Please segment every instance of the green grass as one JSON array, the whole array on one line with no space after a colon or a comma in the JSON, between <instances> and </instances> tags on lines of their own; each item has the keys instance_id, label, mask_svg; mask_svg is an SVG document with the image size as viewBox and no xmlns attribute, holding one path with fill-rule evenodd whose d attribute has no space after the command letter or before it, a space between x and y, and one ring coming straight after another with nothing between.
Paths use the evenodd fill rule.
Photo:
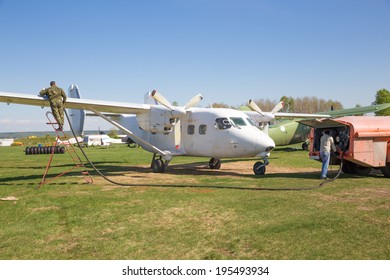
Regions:
<instances>
[{"instance_id":1,"label":"green grass","mask_svg":"<svg viewBox=\"0 0 390 280\"><path fill-rule=\"evenodd\" d=\"M206 168L208 158L180 157L174 158L165 174L153 174L150 169L151 154L139 149L130 149L123 145L104 149L97 147L85 149L88 155L98 168L112 180L138 185L133 187L121 187L110 184L99 177L91 170L94 180L94 185L86 184L77 170L65 175L38 189L49 155L25 155L23 147L0 147L0 197L15 196L18 201L0 201L0 259L386 259L390 258L390 230L389 215L390 181L378 173L363 177L342 174L339 179L320 188L307 191L262 191L219 188L214 186L285 188L311 187L320 184L319 176L320 164L308 159L307 152L277 150L272 152L266 176L256 177L251 171L255 159L224 160L220 170L210 170ZM55 155L49 177L68 168L72 163L67 154ZM148 183L161 187L147 187ZM166 185L181 185L174 188Z\"/></svg>"}]
</instances>

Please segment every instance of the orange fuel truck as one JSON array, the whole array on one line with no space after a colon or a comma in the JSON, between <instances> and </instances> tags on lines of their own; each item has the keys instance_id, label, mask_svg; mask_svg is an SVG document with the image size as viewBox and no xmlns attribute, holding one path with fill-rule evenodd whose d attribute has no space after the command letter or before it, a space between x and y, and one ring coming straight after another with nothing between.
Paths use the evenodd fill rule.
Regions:
<instances>
[{"instance_id":1,"label":"orange fuel truck","mask_svg":"<svg viewBox=\"0 0 390 280\"><path fill-rule=\"evenodd\" d=\"M309 154L310 158L321 161L320 156L320 139L324 130L330 130L338 152L331 156L330 164L335 165L339 165L343 157L343 164L342 169L344 173L350 173L365 176L369 174L372 168L380 169L385 177L390 178L390 117L383 116L351 116L332 119L304 120L299 122L313 128L309 134L310 146L310 150Z\"/></svg>"}]
</instances>

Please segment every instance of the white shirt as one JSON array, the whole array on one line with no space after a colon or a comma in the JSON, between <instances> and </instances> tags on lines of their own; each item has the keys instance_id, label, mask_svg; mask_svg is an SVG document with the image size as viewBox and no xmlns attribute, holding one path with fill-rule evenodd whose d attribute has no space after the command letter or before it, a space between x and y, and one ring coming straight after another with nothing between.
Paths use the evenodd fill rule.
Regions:
<instances>
[{"instance_id":1,"label":"white shirt","mask_svg":"<svg viewBox=\"0 0 390 280\"><path fill-rule=\"evenodd\" d=\"M325 134L321 137L320 142L320 152L330 152L331 150L336 151L336 149L333 138L332 136Z\"/></svg>"}]
</instances>

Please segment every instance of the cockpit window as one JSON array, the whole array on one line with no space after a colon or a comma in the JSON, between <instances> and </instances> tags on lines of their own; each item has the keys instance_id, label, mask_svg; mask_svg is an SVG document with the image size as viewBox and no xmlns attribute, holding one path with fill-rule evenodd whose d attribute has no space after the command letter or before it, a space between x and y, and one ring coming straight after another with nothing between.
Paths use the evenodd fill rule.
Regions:
<instances>
[{"instance_id":1,"label":"cockpit window","mask_svg":"<svg viewBox=\"0 0 390 280\"><path fill-rule=\"evenodd\" d=\"M248 123L253 126L255 126L251 119L249 118L247 118Z\"/></svg>"},{"instance_id":2,"label":"cockpit window","mask_svg":"<svg viewBox=\"0 0 390 280\"><path fill-rule=\"evenodd\" d=\"M232 127L232 125L230 121L229 122L228 118L218 118L215 120L215 124L216 128L221 129L228 129Z\"/></svg>"},{"instance_id":3,"label":"cockpit window","mask_svg":"<svg viewBox=\"0 0 390 280\"><path fill-rule=\"evenodd\" d=\"M239 127L241 126L245 126L247 125L244 120L243 118L237 117L231 117L229 118L233 121L234 125Z\"/></svg>"}]
</instances>

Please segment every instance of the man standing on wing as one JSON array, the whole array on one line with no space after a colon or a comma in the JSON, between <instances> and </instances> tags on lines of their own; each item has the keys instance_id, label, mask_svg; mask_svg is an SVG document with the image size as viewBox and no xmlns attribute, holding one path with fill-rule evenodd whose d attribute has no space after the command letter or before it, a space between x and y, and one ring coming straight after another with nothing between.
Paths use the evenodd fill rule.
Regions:
<instances>
[{"instance_id":1,"label":"man standing on wing","mask_svg":"<svg viewBox=\"0 0 390 280\"><path fill-rule=\"evenodd\" d=\"M65 93L62 88L56 86L56 85L55 81L51 81L50 84L50 88L46 88L40 91L39 96L48 96L49 98L50 104L52 111L53 114L58 124L59 125L58 130L62 130L63 129L64 119L64 104L66 101L67 97Z\"/></svg>"}]
</instances>

